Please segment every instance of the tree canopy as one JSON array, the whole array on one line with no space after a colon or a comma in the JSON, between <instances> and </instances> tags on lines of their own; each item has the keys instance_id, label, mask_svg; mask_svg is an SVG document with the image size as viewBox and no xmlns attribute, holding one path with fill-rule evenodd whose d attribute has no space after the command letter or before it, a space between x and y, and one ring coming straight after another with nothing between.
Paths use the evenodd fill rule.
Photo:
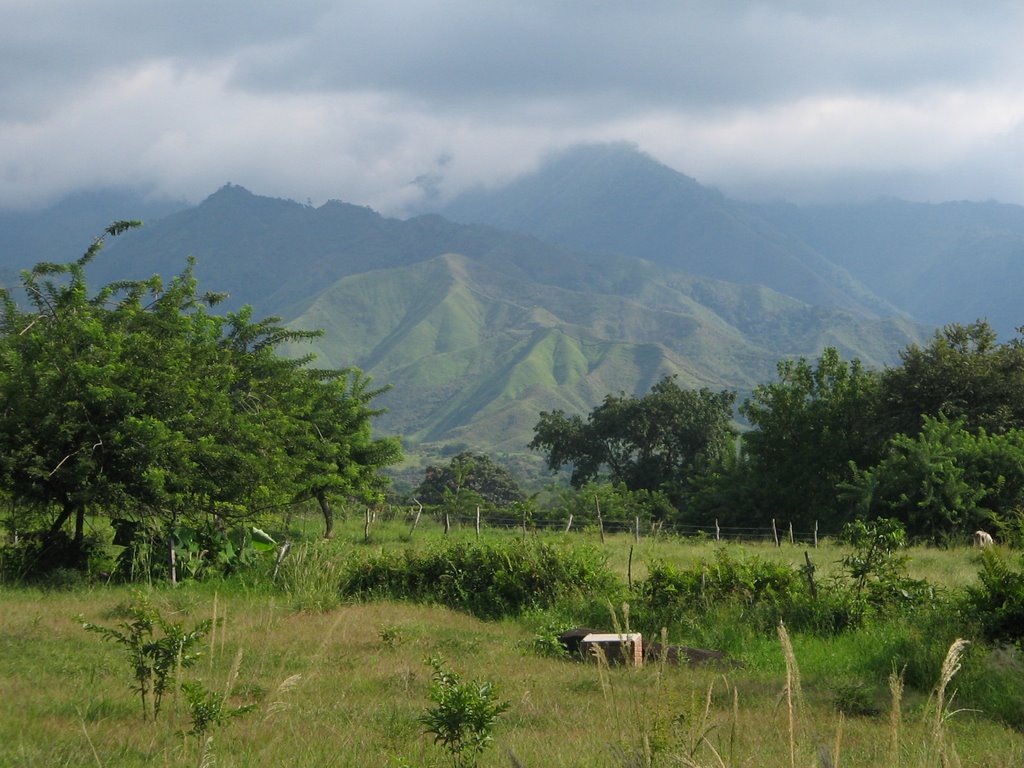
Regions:
<instances>
[{"instance_id":1,"label":"tree canopy","mask_svg":"<svg viewBox=\"0 0 1024 768\"><path fill-rule=\"evenodd\" d=\"M503 508L526 499L511 472L491 459L488 455L464 451L453 457L447 466L428 465L423 480L415 492L418 499L426 504L441 504L467 493L472 494L474 503L480 502L498 508Z\"/></svg>"},{"instance_id":2,"label":"tree canopy","mask_svg":"<svg viewBox=\"0 0 1024 768\"><path fill-rule=\"evenodd\" d=\"M545 453L549 469L556 471L567 465L572 465L571 483L578 488L605 471L613 482L622 483L630 490L657 490L680 486L694 470L722 460L734 451L734 432L731 419L735 393L681 389L673 377L664 377L645 396L610 395L584 419L578 415L567 416L561 411L541 413L530 447Z\"/></svg>"},{"instance_id":3,"label":"tree canopy","mask_svg":"<svg viewBox=\"0 0 1024 768\"><path fill-rule=\"evenodd\" d=\"M0 293L0 484L17 501L49 520L47 535L52 540L72 516L75 520L74 541L81 543L86 509L153 515L170 520L189 514L211 514L221 518L250 518L264 510L322 491L368 492L379 485L378 470L399 458L397 440L371 438L369 401L378 393L357 370L321 371L309 367L310 358L290 359L277 353L279 345L318 334L284 328L276 317L253 321L250 307L221 317L210 312L223 296L198 293L191 266L166 284L160 279L115 282L90 295L84 273L105 242L100 236L79 260L66 264L40 263L22 275L23 308L6 289ZM121 221L108 227L104 236L115 236L139 223Z\"/></svg>"}]
</instances>

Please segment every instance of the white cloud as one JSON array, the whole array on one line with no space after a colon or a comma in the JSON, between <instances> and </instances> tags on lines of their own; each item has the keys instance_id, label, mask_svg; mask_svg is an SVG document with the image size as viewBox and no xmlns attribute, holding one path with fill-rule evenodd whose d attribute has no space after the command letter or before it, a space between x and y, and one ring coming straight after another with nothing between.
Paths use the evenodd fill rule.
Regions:
<instances>
[{"instance_id":1,"label":"white cloud","mask_svg":"<svg viewBox=\"0 0 1024 768\"><path fill-rule=\"evenodd\" d=\"M1024 149L1024 49L1018 41L1024 9L1014 2L967 6L958 2L859 3L777 2L618 3L577 0L476 3L465 0L389 2L313 0L268 8L237 0L214 4L149 0L0 0L0 206L39 204L78 187L127 184L198 200L229 180L259 193L319 201L334 197L397 213L416 202L425 184L445 195L530 169L546 151L580 141L628 139L679 170L735 193L797 197L897 194L925 199L995 197L1024 204L1024 193L1014 174Z\"/></svg>"}]
</instances>

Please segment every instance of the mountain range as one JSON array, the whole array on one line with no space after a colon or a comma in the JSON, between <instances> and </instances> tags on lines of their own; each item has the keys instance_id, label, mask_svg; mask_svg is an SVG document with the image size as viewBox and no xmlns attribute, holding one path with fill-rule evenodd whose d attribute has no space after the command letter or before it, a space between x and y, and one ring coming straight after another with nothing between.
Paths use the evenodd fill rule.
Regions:
<instances>
[{"instance_id":1,"label":"mountain range","mask_svg":"<svg viewBox=\"0 0 1024 768\"><path fill-rule=\"evenodd\" d=\"M114 218L149 218L147 226L111 241L90 270L96 285L116 279L178 273L192 254L201 289L230 292L229 308L251 303L259 314L276 314L294 327L326 330L312 345L322 366L359 366L391 389L379 399L389 410L377 423L382 432L403 435L413 454L460 448L522 454L541 410L585 413L608 393L642 393L663 376L674 373L685 386L735 389L742 395L774 376L775 363L782 358L816 355L827 344L876 368L897 361L900 349L927 338L936 324L988 316L1004 334L1018 323L1011 288L1024 259L1024 208L991 204L924 205L889 200L858 206L757 205L731 200L626 145L577 147L551 159L535 172L501 188L468 192L436 211L400 220L336 200L317 207L258 195L228 184L197 206L147 203L140 197L113 200L124 207L112 215L87 195L42 213L0 215L0 282L10 283L12 271L40 260L70 260L83 251L91 237Z\"/></svg>"}]
</instances>

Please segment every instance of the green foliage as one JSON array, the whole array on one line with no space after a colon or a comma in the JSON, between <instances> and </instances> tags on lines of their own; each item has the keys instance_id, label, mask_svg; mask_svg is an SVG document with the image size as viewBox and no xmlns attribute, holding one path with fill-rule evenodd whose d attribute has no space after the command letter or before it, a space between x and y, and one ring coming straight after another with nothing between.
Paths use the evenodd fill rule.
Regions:
<instances>
[{"instance_id":1,"label":"green foliage","mask_svg":"<svg viewBox=\"0 0 1024 768\"><path fill-rule=\"evenodd\" d=\"M449 754L455 767L460 768L476 765L479 756L493 740L492 734L499 716L509 708L509 703L500 701L494 683L480 680L463 681L458 674L444 667L440 658L432 658L428 661L433 671L429 695L433 705L419 719L426 733L433 735L435 744L440 744Z\"/></svg>"},{"instance_id":2,"label":"green foliage","mask_svg":"<svg viewBox=\"0 0 1024 768\"><path fill-rule=\"evenodd\" d=\"M191 261L186 271L166 284L158 277L137 281L116 281L91 294L84 273L104 244L101 236L78 261L67 264L42 263L23 273L21 289L28 299L29 309L19 307L8 292L0 289L0 486L19 504L42 511L45 544L53 546L67 521L74 520L74 544L83 545L86 509L120 509L131 515L159 517L166 533L187 515L200 512L225 520L251 520L263 509L325 492L365 493L381 489L379 470L399 457L397 440L371 438L369 401L379 394L357 370L319 371L306 367L310 357L286 358L277 353L282 344L308 341L319 333L283 328L277 318L254 320L249 306L222 317L208 311L224 297L198 293ZM110 237L136 226L138 222L118 222L105 231Z\"/></svg>"},{"instance_id":3,"label":"green foliage","mask_svg":"<svg viewBox=\"0 0 1024 768\"><path fill-rule=\"evenodd\" d=\"M221 692L208 690L200 681L188 681L180 684L188 708L191 720L190 733L203 740L212 727L223 725L231 719L255 710L256 704L250 704L234 707L226 705L227 696Z\"/></svg>"},{"instance_id":4,"label":"green foliage","mask_svg":"<svg viewBox=\"0 0 1024 768\"><path fill-rule=\"evenodd\" d=\"M805 527L820 519L842 520L836 497L836 486L851 477L850 461L864 467L874 463L888 434L880 427L877 416L879 404L878 374L864 370L859 362L843 363L836 348L827 348L814 366L804 359L778 363L778 381L756 387L751 397L739 409L754 428L742 436L742 462L722 480L727 484L737 481L748 497L742 505L747 516L765 522L772 517Z\"/></svg>"},{"instance_id":5,"label":"green foliage","mask_svg":"<svg viewBox=\"0 0 1024 768\"><path fill-rule=\"evenodd\" d=\"M649 632L657 632L661 626L671 627L688 620L694 620L727 606L738 606L741 610L742 620L765 632L771 632L785 614L805 593L801 575L796 569L754 556L738 559L729 554L725 548L719 548L713 561L703 560L694 566L681 569L663 561L650 565L647 578L636 585L636 595L631 604L635 622Z\"/></svg>"},{"instance_id":6,"label":"green foliage","mask_svg":"<svg viewBox=\"0 0 1024 768\"><path fill-rule=\"evenodd\" d=\"M719 462L733 452L732 407L735 393L684 390L670 377L664 377L643 397L610 395L583 420L579 415L568 417L561 411L542 413L529 447L545 453L548 467L555 472L567 464L572 466L572 485L579 487L596 478L604 469L613 483L621 483L631 490L666 490L677 494L691 472Z\"/></svg>"},{"instance_id":7,"label":"green foliage","mask_svg":"<svg viewBox=\"0 0 1024 768\"><path fill-rule=\"evenodd\" d=\"M885 453L877 465L861 470L855 468L853 480L842 487L843 495L861 516L894 516L905 524L910 535L937 543L963 537L975 529L989 527L993 522L1010 521L1024 502L1024 431L1015 430L991 435L983 427L974 432L968 431L964 416L954 420L941 415L935 418L924 416L921 429L915 436L897 435L890 440Z\"/></svg>"},{"instance_id":8,"label":"green foliage","mask_svg":"<svg viewBox=\"0 0 1024 768\"><path fill-rule=\"evenodd\" d=\"M416 497L426 505L450 505L459 510L478 504L491 509L508 507L518 502L524 502L526 498L510 471L495 462L487 455L465 451L454 456L446 467L431 465L426 468L423 480L415 492Z\"/></svg>"},{"instance_id":9,"label":"green foliage","mask_svg":"<svg viewBox=\"0 0 1024 768\"><path fill-rule=\"evenodd\" d=\"M899 520L885 518L868 521L853 521L845 525L839 539L853 546L853 551L841 557L841 564L846 576L851 580L851 594L847 597L858 612L891 615L902 610L914 610L935 597L934 590L925 582L909 578L906 573L907 558L902 552L907 544L906 532Z\"/></svg>"},{"instance_id":10,"label":"green foliage","mask_svg":"<svg viewBox=\"0 0 1024 768\"><path fill-rule=\"evenodd\" d=\"M547 606L568 595L611 596L620 588L617 581L607 568L602 554L591 546L557 546L543 542L508 540L491 544L447 543L428 548L353 557L346 563L341 582L341 595L374 596L434 602L462 610L482 618L497 618L518 614L529 608Z\"/></svg>"},{"instance_id":11,"label":"green foliage","mask_svg":"<svg viewBox=\"0 0 1024 768\"><path fill-rule=\"evenodd\" d=\"M990 548L981 552L981 568L978 574L980 584L968 587L964 607L967 616L978 625L982 636L989 641L1020 643L1024 640L1024 557L1019 558L1016 569L1001 555Z\"/></svg>"},{"instance_id":12,"label":"green foliage","mask_svg":"<svg viewBox=\"0 0 1024 768\"><path fill-rule=\"evenodd\" d=\"M560 488L556 498L535 513L535 520L565 525L569 515L573 516L573 527L597 527L599 510L603 524L612 523L626 524L631 527L638 516L643 523L671 520L676 512L667 495L660 491L630 490L622 483L599 482L593 481L579 488Z\"/></svg>"},{"instance_id":13,"label":"green foliage","mask_svg":"<svg viewBox=\"0 0 1024 768\"><path fill-rule=\"evenodd\" d=\"M886 370L882 382L887 418L892 421L891 432L913 435L922 427L922 416L945 417L954 421L961 418L972 433L982 428L993 434L1024 427L1024 342L1019 338L998 344L996 331L982 320L967 325L951 324L937 332L931 342L925 346L911 345L901 353L901 365Z\"/></svg>"},{"instance_id":14,"label":"green foliage","mask_svg":"<svg viewBox=\"0 0 1024 768\"><path fill-rule=\"evenodd\" d=\"M881 708L877 705L873 691L862 682L841 682L832 686L833 704L836 710L848 716L874 717L881 713Z\"/></svg>"},{"instance_id":15,"label":"green foliage","mask_svg":"<svg viewBox=\"0 0 1024 768\"><path fill-rule=\"evenodd\" d=\"M843 556L841 562L848 575L852 578L857 592L862 592L870 579L885 581L901 576L905 569L906 557L896 553L906 547L906 533L899 521L890 519L879 519L869 522L858 520L845 524L839 538L853 547L853 552Z\"/></svg>"},{"instance_id":16,"label":"green foliage","mask_svg":"<svg viewBox=\"0 0 1024 768\"><path fill-rule=\"evenodd\" d=\"M211 620L204 620L187 632L180 623L173 623L164 618L143 593L136 593L134 599L125 609L127 619L114 628L104 627L87 622L79 616L83 629L98 634L104 639L119 644L126 653L134 674L133 690L139 693L144 720L151 716L155 720L160 711L163 696L173 683L176 671L193 665L201 655L195 648L212 627Z\"/></svg>"}]
</instances>

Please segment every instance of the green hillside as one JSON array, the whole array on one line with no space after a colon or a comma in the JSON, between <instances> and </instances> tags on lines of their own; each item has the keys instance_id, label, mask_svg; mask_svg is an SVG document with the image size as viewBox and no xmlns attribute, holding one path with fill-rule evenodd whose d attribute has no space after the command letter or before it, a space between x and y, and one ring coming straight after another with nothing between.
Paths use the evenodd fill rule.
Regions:
<instances>
[{"instance_id":1,"label":"green hillside","mask_svg":"<svg viewBox=\"0 0 1024 768\"><path fill-rule=\"evenodd\" d=\"M895 351L917 337L918 329L903 319L868 321L843 311L813 308L769 290L682 275L635 259L608 259L622 271L631 273L631 286L605 294L582 281L576 289L521 279L491 265L449 253L424 263L344 277L309 301L291 323L298 328L325 328L326 334L312 346L324 363L337 366L355 364L394 388L381 399L390 411L380 422L383 429L403 434L413 443L457 442L510 452L523 450L541 410L587 411L610 392L644 392L666 374L676 374L685 386L747 390L772 377L779 356L815 354L823 345L833 345L873 366L893 360ZM602 270L594 282L606 282L615 269Z\"/></svg>"},{"instance_id":2,"label":"green hillside","mask_svg":"<svg viewBox=\"0 0 1024 768\"><path fill-rule=\"evenodd\" d=\"M612 165L632 167L631 187L604 194L603 220L594 221L594 244L608 246L587 252L480 224L458 224L434 214L404 220L385 217L367 208L333 201L318 207L256 195L237 186L225 186L199 205L175 212L110 244L92 266L91 283L180 273L191 254L201 289L229 292L228 310L251 303L258 315L277 314L298 327L326 330L314 347L326 367L360 366L391 390L380 399L389 409L376 428L405 437L413 452L463 444L487 451L523 452L541 410L588 411L610 392L644 393L666 374L675 374L685 386L746 390L773 377L779 358L816 355L828 344L875 367L895 361L899 350L928 333L904 317L872 310L885 304L853 285L842 270L779 270L776 283L792 282L792 290L777 290L760 277L775 274L776 265L809 263L796 251L778 251L790 236L744 213L741 207L655 163L618 152ZM671 258L641 259L609 245L625 235L612 205L624 194L631 199L624 212L654 226L660 215L725 217L741 227L732 234L706 232L718 244L742 231L751 248L727 251L690 244L691 266L715 262L717 271L735 273L742 279L726 281L679 268ZM601 174L563 179L564 205L584 208L599 191L588 188ZM639 242L655 243L655 232L631 230ZM553 210L546 220L553 225L561 219ZM803 300L810 290L820 301Z\"/></svg>"}]
</instances>

